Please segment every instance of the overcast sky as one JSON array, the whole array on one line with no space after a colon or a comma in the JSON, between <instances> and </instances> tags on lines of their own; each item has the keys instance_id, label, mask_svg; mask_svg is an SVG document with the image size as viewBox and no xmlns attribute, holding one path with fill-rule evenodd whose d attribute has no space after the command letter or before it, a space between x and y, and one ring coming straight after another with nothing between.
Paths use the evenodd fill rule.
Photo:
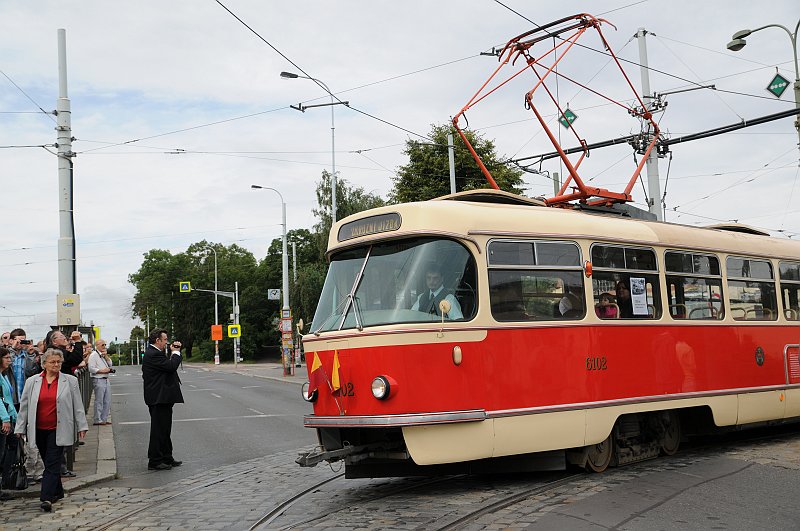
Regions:
<instances>
[{"instance_id":1,"label":"overcast sky","mask_svg":"<svg viewBox=\"0 0 800 531\"><path fill-rule=\"evenodd\" d=\"M104 338L127 337L135 322L129 317L133 288L126 279L139 268L144 253L155 247L178 253L197 240L242 245L262 259L269 241L280 236L280 200L274 192L250 190L251 183L278 188L286 200L289 229L312 227L316 182L331 163L330 113L327 107L298 112L288 105L328 102L326 93L309 79L280 80L279 72L304 70L360 111L339 106L335 109L336 161L339 177L384 197L391 188L394 169L405 163L404 141L457 113L497 65L496 58L479 54L535 26L587 10L586 2L476 1L223 1L227 7L297 66L289 62L213 0L33 1L0 3L0 179L3 202L0 241L0 330L22 325L30 337L41 338L54 322L57 290L58 182L56 157L43 148L8 148L55 143L54 117L38 110L53 111L58 93L57 28L66 29L73 136L77 273L83 321L101 325ZM793 108L791 87L778 100L765 90L777 67L786 79L794 79L791 44L786 32L772 28L752 34L742 52L728 52L725 47L734 31L775 23L793 28L800 17L799 2L608 1L591 2L592 14L609 20L602 32L620 57L638 64L637 27L647 28L651 89L657 92L714 84L719 90L698 90L666 96L667 110L658 117L662 128L675 137ZM800 235L797 134L790 118L708 139L673 146L671 164L666 158L659 164L669 221L702 225L730 219L766 229L780 237ZM553 150L522 102L533 81L522 76L469 113L469 126L495 142L502 157L523 157ZM589 143L638 132L637 122L588 91L562 80L558 87L559 100L579 115L575 128ZM562 64L561 73L628 104L632 98L593 34L579 41L595 50L577 48ZM596 150L581 168L581 176L597 185L620 191L632 174L635 161L628 146ZM526 195L550 194L553 185L542 175L526 174ZM636 64L622 63L639 91L641 74ZM637 204L645 204L641 185L632 190ZM545 172L562 171L554 160L541 166ZM562 133L565 146L576 144Z\"/></svg>"}]
</instances>

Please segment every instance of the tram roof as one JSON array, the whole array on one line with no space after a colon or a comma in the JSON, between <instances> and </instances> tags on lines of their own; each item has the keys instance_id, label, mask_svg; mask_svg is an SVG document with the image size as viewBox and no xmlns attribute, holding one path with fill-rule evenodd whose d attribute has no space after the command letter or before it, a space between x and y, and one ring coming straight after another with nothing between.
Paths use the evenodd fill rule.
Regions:
<instances>
[{"instance_id":1,"label":"tram roof","mask_svg":"<svg viewBox=\"0 0 800 531\"><path fill-rule=\"evenodd\" d=\"M800 260L800 242L771 236L743 225L731 224L703 227L637 219L616 214L548 207L542 201L493 190L478 190L444 196L427 201L390 205L354 214L337 222L329 236L328 253L365 242L408 236L437 235L459 237L479 236L563 238L650 245L747 255L757 255ZM389 217L399 221L399 227L371 233L367 230L365 235L338 240L340 230L352 227L361 221L386 219L390 214L397 214Z\"/></svg>"}]
</instances>

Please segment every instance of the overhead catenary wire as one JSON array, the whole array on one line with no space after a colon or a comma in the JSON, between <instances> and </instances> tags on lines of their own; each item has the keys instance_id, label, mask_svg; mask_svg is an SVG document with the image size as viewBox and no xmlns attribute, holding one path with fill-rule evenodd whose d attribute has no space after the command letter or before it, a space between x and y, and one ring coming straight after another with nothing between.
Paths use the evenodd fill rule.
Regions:
<instances>
[{"instance_id":1,"label":"overhead catenary wire","mask_svg":"<svg viewBox=\"0 0 800 531\"><path fill-rule=\"evenodd\" d=\"M423 135L372 114L343 101L318 80L312 76L296 63L261 35L219 0L214 1L263 42L298 70L306 77L311 80L327 93L327 94L338 102L355 111L370 118L418 137L430 140L427 135Z\"/></svg>"},{"instance_id":2,"label":"overhead catenary wire","mask_svg":"<svg viewBox=\"0 0 800 531\"><path fill-rule=\"evenodd\" d=\"M40 112L48 116L52 121L57 122L56 118L54 116L54 112L50 112L46 111L29 95L4 71L0 69L0 73L15 87L32 103L38 108Z\"/></svg>"}]
</instances>

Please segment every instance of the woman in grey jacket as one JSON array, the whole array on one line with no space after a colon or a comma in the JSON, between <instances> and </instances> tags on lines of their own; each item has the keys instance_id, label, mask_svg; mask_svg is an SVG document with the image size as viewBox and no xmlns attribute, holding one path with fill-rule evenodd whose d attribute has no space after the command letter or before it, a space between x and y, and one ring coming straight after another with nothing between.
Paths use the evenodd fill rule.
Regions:
<instances>
[{"instance_id":1,"label":"woman in grey jacket","mask_svg":"<svg viewBox=\"0 0 800 531\"><path fill-rule=\"evenodd\" d=\"M49 349L41 357L42 373L29 378L26 382L20 402L20 408L14 432L21 438L26 435L29 440L34 440L44 462L45 470L42 478L40 499L42 510L48 512L52 511L52 503L64 497L60 473L64 447L72 445L76 431L82 440L88 429L77 378L60 372L63 356L59 350Z\"/></svg>"}]
</instances>

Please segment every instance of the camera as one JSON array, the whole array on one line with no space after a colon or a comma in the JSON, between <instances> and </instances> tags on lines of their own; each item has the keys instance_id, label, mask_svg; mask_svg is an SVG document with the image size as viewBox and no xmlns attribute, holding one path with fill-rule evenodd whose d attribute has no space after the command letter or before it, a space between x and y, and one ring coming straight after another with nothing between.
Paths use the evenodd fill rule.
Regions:
<instances>
[{"instance_id":1,"label":"camera","mask_svg":"<svg viewBox=\"0 0 800 531\"><path fill-rule=\"evenodd\" d=\"M32 340L24 339L26 340L20 340L20 344L24 345L28 345L32 344Z\"/></svg>"},{"instance_id":2,"label":"camera","mask_svg":"<svg viewBox=\"0 0 800 531\"><path fill-rule=\"evenodd\" d=\"M110 368L110 373L116 373L116 369L112 368Z\"/></svg>"}]
</instances>

